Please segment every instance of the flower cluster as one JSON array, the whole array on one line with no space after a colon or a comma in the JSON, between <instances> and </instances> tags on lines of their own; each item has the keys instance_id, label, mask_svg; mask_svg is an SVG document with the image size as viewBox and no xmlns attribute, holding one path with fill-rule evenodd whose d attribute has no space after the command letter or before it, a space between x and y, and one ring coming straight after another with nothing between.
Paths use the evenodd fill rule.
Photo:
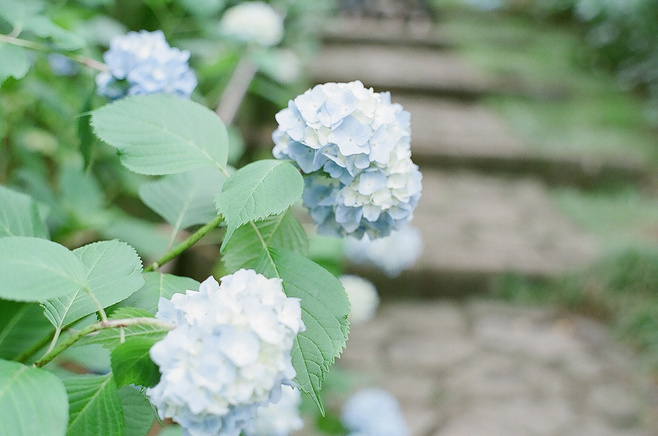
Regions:
<instances>
[{"instance_id":1,"label":"flower cluster","mask_svg":"<svg viewBox=\"0 0 658 436\"><path fill-rule=\"evenodd\" d=\"M177 324L175 328L150 349L151 359L159 366L162 378L156 386L147 390L150 400L156 407L161 418L172 418L183 427L185 435L194 436L238 436L240 432L255 416L258 407L280 398L282 384L290 383L295 374L290 355L292 344L297 333L304 330L299 299L285 297L280 279L268 279L252 270L241 269L235 273L224 277L220 286L212 276L201 284L198 291L188 291L184 294L176 294L169 300L161 299L156 317Z\"/></svg>"},{"instance_id":2,"label":"flower cluster","mask_svg":"<svg viewBox=\"0 0 658 436\"><path fill-rule=\"evenodd\" d=\"M304 203L318 227L318 233L339 236L352 235L360 237L366 232L372 239L385 236L411 219L421 193L421 173L411 159L410 142L410 115L398 104L391 104L389 93L378 93L364 87L360 81L346 83L328 83L316 86L290 101L288 106L275 116L279 126L272 135L275 145L273 152L276 158L293 160L305 175Z\"/></svg>"},{"instance_id":3,"label":"flower cluster","mask_svg":"<svg viewBox=\"0 0 658 436\"><path fill-rule=\"evenodd\" d=\"M342 425L349 431L348 436L409 436L410 432L396 399L386 391L378 388L368 388L355 393L344 405L340 417Z\"/></svg>"},{"instance_id":4,"label":"flower cluster","mask_svg":"<svg viewBox=\"0 0 658 436\"><path fill-rule=\"evenodd\" d=\"M369 320L373 318L379 304L379 296L373 283L361 277L354 275L341 275L339 279L344 288L349 300L350 304L349 320L351 324L361 323Z\"/></svg>"},{"instance_id":5,"label":"flower cluster","mask_svg":"<svg viewBox=\"0 0 658 436\"><path fill-rule=\"evenodd\" d=\"M258 44L265 47L269 47L277 45L283 39L284 31L284 26L282 17L267 3L259 1L253 1L251 2L244 2L230 8L224 12L219 24L221 32L226 35L236 38L245 42Z\"/></svg>"},{"instance_id":6,"label":"flower cluster","mask_svg":"<svg viewBox=\"0 0 658 436\"><path fill-rule=\"evenodd\" d=\"M147 32L143 30L139 32L130 32L125 35L113 38L110 43L110 49L102 56L109 69L100 73L96 77L96 82L99 94L115 99L128 95L159 93L166 93L188 98L197 85L196 76L189 66L188 62L190 55L189 51L170 47L166 40L162 31Z\"/></svg>"},{"instance_id":7,"label":"flower cluster","mask_svg":"<svg viewBox=\"0 0 658 436\"><path fill-rule=\"evenodd\" d=\"M344 250L346 258L353 264L370 265L382 270L390 277L396 277L415 263L422 253L423 246L422 237L418 229L410 225L406 225L384 238L372 240L366 235L361 239L349 239L345 241Z\"/></svg>"},{"instance_id":8,"label":"flower cluster","mask_svg":"<svg viewBox=\"0 0 658 436\"><path fill-rule=\"evenodd\" d=\"M244 432L246 436L288 436L293 432L299 430L303 427L304 423L299 414L299 410L301 403L301 395L300 391L289 386L282 386L281 399L276 403L271 403L258 409L255 420L246 428Z\"/></svg>"}]
</instances>

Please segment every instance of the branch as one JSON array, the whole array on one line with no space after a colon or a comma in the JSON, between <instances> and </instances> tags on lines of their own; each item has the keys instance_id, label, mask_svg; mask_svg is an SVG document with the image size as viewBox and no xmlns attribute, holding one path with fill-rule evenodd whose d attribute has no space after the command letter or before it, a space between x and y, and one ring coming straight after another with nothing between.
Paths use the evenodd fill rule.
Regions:
<instances>
[{"instance_id":1,"label":"branch","mask_svg":"<svg viewBox=\"0 0 658 436\"><path fill-rule=\"evenodd\" d=\"M223 219L221 215L217 215L212 221L200 228L194 233L155 262L144 269L144 272L154 271L164 264L170 261L192 246L208 233L219 225Z\"/></svg>"},{"instance_id":2,"label":"branch","mask_svg":"<svg viewBox=\"0 0 658 436\"><path fill-rule=\"evenodd\" d=\"M3 42L41 52L55 52L52 48L44 44L19 38L17 38L13 33L8 35L0 34L0 42ZM86 66L100 71L104 71L108 69L107 65L98 61L84 56L66 53L57 52L68 57L74 61Z\"/></svg>"},{"instance_id":3,"label":"branch","mask_svg":"<svg viewBox=\"0 0 658 436\"><path fill-rule=\"evenodd\" d=\"M36 367L42 367L50 362L61 353L78 341L87 335L104 329L113 328L120 328L139 325L144 325L158 327L167 330L173 329L176 325L155 318L147 317L132 318L103 321L92 324L80 330L54 348L33 364Z\"/></svg>"}]
</instances>

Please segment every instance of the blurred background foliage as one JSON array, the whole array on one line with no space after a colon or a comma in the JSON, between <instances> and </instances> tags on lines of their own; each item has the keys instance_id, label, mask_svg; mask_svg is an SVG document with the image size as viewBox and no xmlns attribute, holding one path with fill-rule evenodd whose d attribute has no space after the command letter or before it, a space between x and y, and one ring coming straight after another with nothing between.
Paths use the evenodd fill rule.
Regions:
<instances>
[{"instance_id":1,"label":"blurred background foliage","mask_svg":"<svg viewBox=\"0 0 658 436\"><path fill-rule=\"evenodd\" d=\"M191 99L215 109L240 59L247 56L258 68L230 131L231 163L237 166L249 160L254 141L263 141L262 126L271 123L275 113L310 85L303 65L319 45L318 24L333 7L333 2L316 2L312 0L273 0L269 2L284 19L285 33L283 41L275 47L252 47L222 34L219 25L222 12L240 2L235 0L81 0L25 1L3 0L2 8L9 14L38 15L73 39L85 41L81 48L63 45L64 38L49 38L15 24L11 17L0 15L0 34L34 43L37 49L28 51L29 70L23 78L8 77L2 84L0 95L0 183L29 194L40 203L54 240L72 247L101 238L119 238L129 242L147 259L154 259L166 252L168 230L160 225L161 220L141 203L136 190L146 177L131 173L120 166L115 151L96 140L90 130L88 112L107 103L108 99L96 95L94 78L98 70L85 65L87 59L100 61L112 38L130 31L162 29L170 46L191 51L190 65L196 73L199 83ZM52 55L53 50L66 56ZM3 80L7 76L0 67Z\"/></svg>"}]
</instances>

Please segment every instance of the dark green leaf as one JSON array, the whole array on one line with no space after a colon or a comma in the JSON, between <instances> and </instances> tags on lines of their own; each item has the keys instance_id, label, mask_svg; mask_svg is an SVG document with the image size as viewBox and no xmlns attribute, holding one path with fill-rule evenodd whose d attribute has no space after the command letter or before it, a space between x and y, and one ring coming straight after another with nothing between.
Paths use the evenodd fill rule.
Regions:
<instances>
[{"instance_id":1,"label":"dark green leaf","mask_svg":"<svg viewBox=\"0 0 658 436\"><path fill-rule=\"evenodd\" d=\"M159 340L152 337L144 336L130 338L123 343L119 345L112 351L111 360L117 386L122 386L132 384L147 387L151 387L158 383L160 376L158 368L152 361L149 355L150 348Z\"/></svg>"},{"instance_id":2,"label":"dark green leaf","mask_svg":"<svg viewBox=\"0 0 658 436\"><path fill-rule=\"evenodd\" d=\"M130 386L124 386L118 389L118 394L124 414L125 420L124 436L145 436L151 428L156 418L152 407L149 401L140 390Z\"/></svg>"},{"instance_id":3,"label":"dark green leaf","mask_svg":"<svg viewBox=\"0 0 658 436\"><path fill-rule=\"evenodd\" d=\"M67 436L122 436L124 428L124 418L122 408L117 393L117 387L114 381L112 373L105 375L81 375L63 379L69 399L69 425Z\"/></svg>"},{"instance_id":4,"label":"dark green leaf","mask_svg":"<svg viewBox=\"0 0 658 436\"><path fill-rule=\"evenodd\" d=\"M52 325L44 315L42 307L37 303L28 303L0 300L0 358L13 360L46 337L52 336L54 329Z\"/></svg>"},{"instance_id":5,"label":"dark green leaf","mask_svg":"<svg viewBox=\"0 0 658 436\"><path fill-rule=\"evenodd\" d=\"M308 239L303 228L290 209L283 213L255 223L256 229L250 225L246 225L237 229L230 240L226 245L222 260L226 269L230 273L234 272L241 268L253 268L257 260L269 247L287 249L305 254L308 246Z\"/></svg>"},{"instance_id":6,"label":"dark green leaf","mask_svg":"<svg viewBox=\"0 0 658 436\"><path fill-rule=\"evenodd\" d=\"M95 93L91 91L85 101L81 111L83 115L78 117L77 122L77 131L80 142L79 148L83 161L85 171L89 170L92 162L94 148L96 144L96 139L91 129L90 120L88 113L92 108L92 104Z\"/></svg>"}]
</instances>

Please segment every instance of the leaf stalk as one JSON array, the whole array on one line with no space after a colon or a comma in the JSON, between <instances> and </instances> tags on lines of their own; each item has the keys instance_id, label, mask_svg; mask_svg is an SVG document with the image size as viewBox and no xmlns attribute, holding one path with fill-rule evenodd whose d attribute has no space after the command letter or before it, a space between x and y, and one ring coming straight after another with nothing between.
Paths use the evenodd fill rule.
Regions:
<instances>
[{"instance_id":1,"label":"leaf stalk","mask_svg":"<svg viewBox=\"0 0 658 436\"><path fill-rule=\"evenodd\" d=\"M158 327L167 330L173 329L175 325L171 323L154 318L148 317L138 317L136 318L131 318L112 320L101 321L90 325L83 328L62 342L34 363L33 366L38 367L42 367L49 363L60 354L81 339L89 334L105 329L112 328L121 328L139 325L144 325Z\"/></svg>"}]
</instances>

